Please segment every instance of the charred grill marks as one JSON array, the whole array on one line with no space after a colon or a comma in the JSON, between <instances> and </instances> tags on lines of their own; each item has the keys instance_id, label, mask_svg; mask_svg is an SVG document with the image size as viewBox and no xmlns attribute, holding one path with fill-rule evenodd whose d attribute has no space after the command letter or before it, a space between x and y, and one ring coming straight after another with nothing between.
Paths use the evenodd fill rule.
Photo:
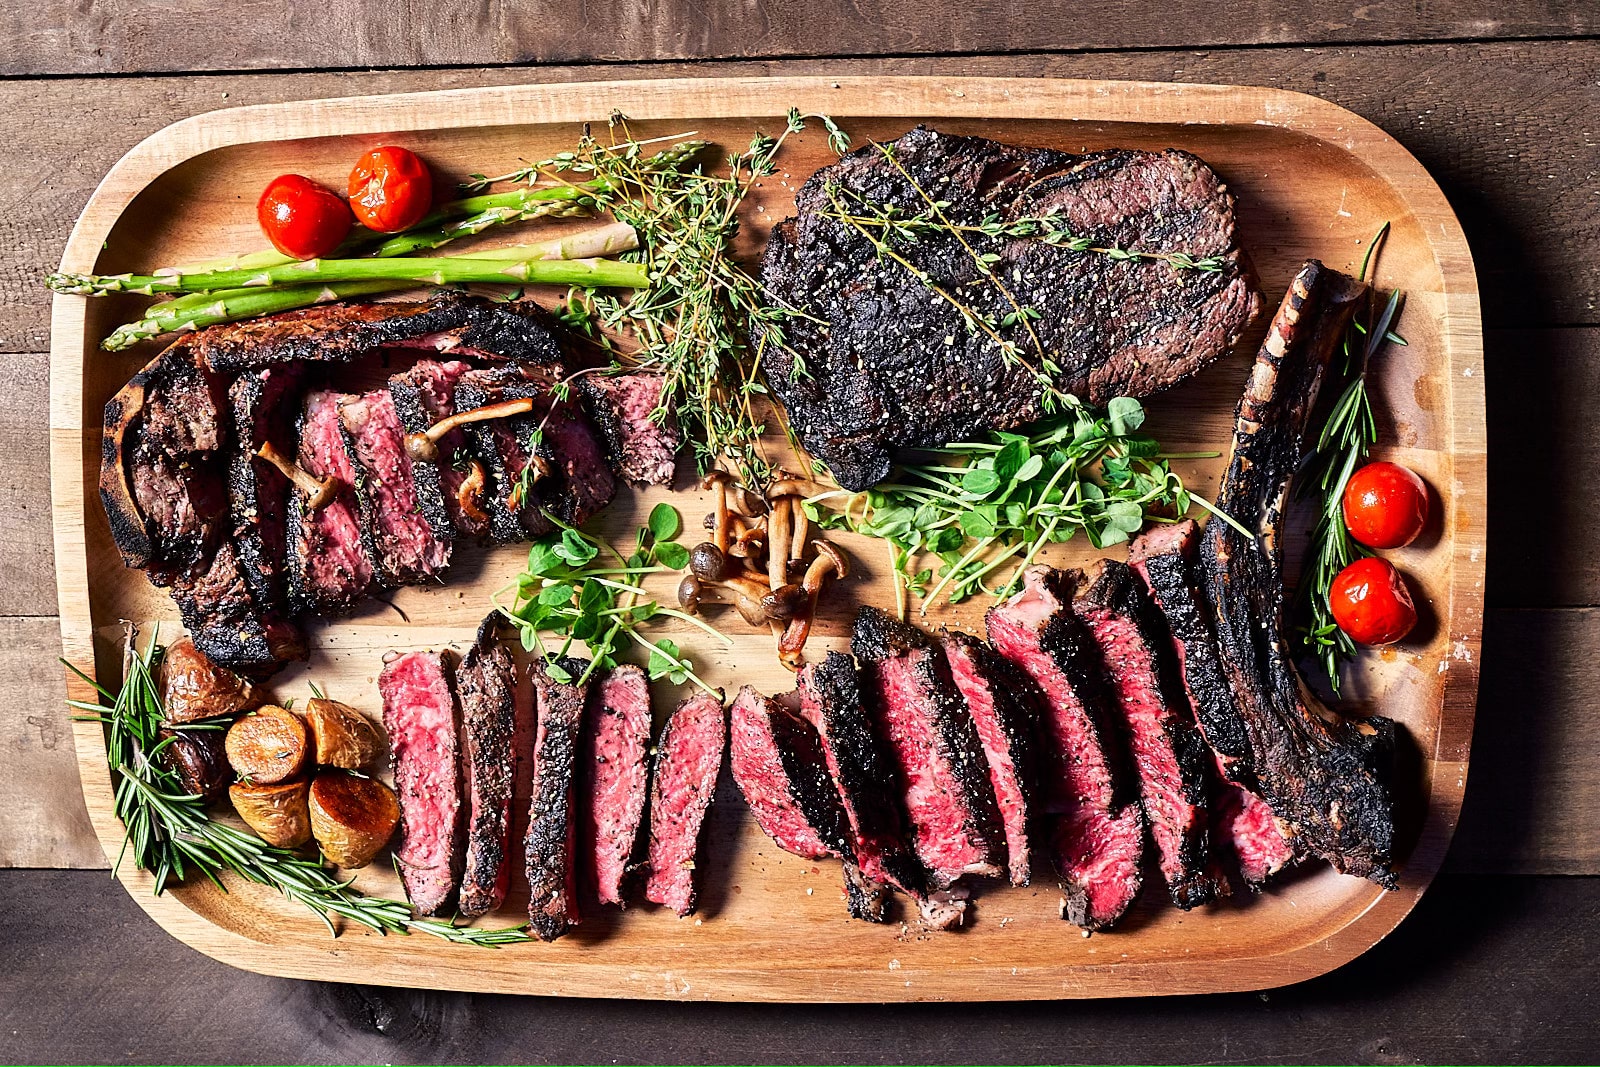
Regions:
<instances>
[{"instance_id":1,"label":"charred grill marks","mask_svg":"<svg viewBox=\"0 0 1600 1067\"><path fill-rule=\"evenodd\" d=\"M515 668L510 656L497 640L498 612L483 620L475 642L455 672L462 724L463 781L468 815L464 869L458 913L470 919L496 909L505 899L510 869L508 850L514 767L512 747L515 721Z\"/></svg>"},{"instance_id":2,"label":"charred grill marks","mask_svg":"<svg viewBox=\"0 0 1600 1067\"><path fill-rule=\"evenodd\" d=\"M543 941L555 941L580 921L575 872L575 772L586 694L584 689L552 679L541 659L533 667L537 717L531 808L525 843L526 870L530 889L529 911L531 928ZM579 660L563 659L560 664L574 679L581 676L588 664Z\"/></svg>"}]
</instances>

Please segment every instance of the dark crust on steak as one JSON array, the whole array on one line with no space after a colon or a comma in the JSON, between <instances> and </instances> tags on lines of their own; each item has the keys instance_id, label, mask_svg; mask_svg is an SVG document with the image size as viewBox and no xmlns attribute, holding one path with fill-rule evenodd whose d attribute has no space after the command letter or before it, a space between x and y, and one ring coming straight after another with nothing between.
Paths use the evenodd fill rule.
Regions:
<instances>
[{"instance_id":1,"label":"dark crust on steak","mask_svg":"<svg viewBox=\"0 0 1600 1067\"><path fill-rule=\"evenodd\" d=\"M976 251L1000 256L993 268L1020 303L1042 312L1031 328L1002 327L1032 366L1040 361L1034 337L1060 368L1054 385L1098 405L1117 395L1145 396L1175 384L1224 354L1238 339L1260 306L1247 260L1235 244L1233 197L1210 168L1189 153L1110 150L1083 156L944 134L919 126L887 146L869 145L814 173L795 199L798 215L774 227L763 261L763 281L772 302L808 312L786 323L787 347L770 346L763 355L763 368L801 440L846 489L863 490L887 476L895 449L963 440L984 429L1012 429L1043 415L1042 389L1029 370L1005 359L987 332L969 329L961 311L876 250L858 228L834 219L830 189L859 215L862 201L913 216L928 212L926 200L905 175L946 203L942 213L956 225L977 225L993 213L1007 220L1052 214L1101 245L1222 257L1222 271L1177 271L1164 261L1118 261L1033 240L964 235ZM999 319L1015 309L954 235L932 232L896 249L972 311Z\"/></svg>"},{"instance_id":2,"label":"dark crust on steak","mask_svg":"<svg viewBox=\"0 0 1600 1067\"><path fill-rule=\"evenodd\" d=\"M446 292L428 301L330 304L242 322L211 327L184 339L197 355L216 373L233 373L268 364L300 361L347 362L379 348L431 338L442 353L458 347L489 353L495 357L538 364L558 361L560 352L541 311L531 302L506 303Z\"/></svg>"},{"instance_id":3,"label":"dark crust on steak","mask_svg":"<svg viewBox=\"0 0 1600 1067\"><path fill-rule=\"evenodd\" d=\"M530 889L529 911L531 927L540 939L548 942L559 938L580 921L575 864L575 778L578 747L586 695L586 689L551 678L541 659L532 666L538 717L530 818L525 843L527 875ZM574 680L583 675L588 663L565 657L559 663Z\"/></svg>"},{"instance_id":4,"label":"dark crust on steak","mask_svg":"<svg viewBox=\"0 0 1600 1067\"><path fill-rule=\"evenodd\" d=\"M431 528L436 539L442 542L453 540L457 531L446 495L446 478L443 470L455 459L457 449L466 450L465 436L458 429L450 432L438 444L440 459L436 462L412 456L412 473L419 509ZM424 433L437 421L424 396L420 377L441 366L433 361L420 361L408 371L391 376L388 387L403 429L407 434ZM470 454L463 454L463 460L471 460ZM453 414L453 383L451 397Z\"/></svg>"},{"instance_id":5,"label":"dark crust on steak","mask_svg":"<svg viewBox=\"0 0 1600 1067\"><path fill-rule=\"evenodd\" d=\"M852 858L847 819L827 770L816 729L776 701L747 686L740 691L730 710L730 765L735 782L761 828L781 848L807 859Z\"/></svg>"},{"instance_id":6,"label":"dark crust on steak","mask_svg":"<svg viewBox=\"0 0 1600 1067\"><path fill-rule=\"evenodd\" d=\"M297 425L301 443L296 462L301 468L319 476L330 474L314 456L307 434L315 409L332 404L337 431L335 447L343 449L342 464L347 464L352 477L345 478L333 502L316 512L307 507L308 493L298 486L292 486L286 511L287 571L290 600L295 610L321 614L337 614L352 611L362 598L378 585L377 554L368 499L361 486L361 468L354 458L351 440L336 412L343 395L323 390L309 395ZM340 572L345 581L341 589L321 588L314 578L315 559L327 556L327 532L334 508L342 508L355 517L357 548L370 572L365 578L355 572Z\"/></svg>"},{"instance_id":7,"label":"dark crust on steak","mask_svg":"<svg viewBox=\"0 0 1600 1067\"><path fill-rule=\"evenodd\" d=\"M671 484L675 468L675 455L683 441L676 417L670 411L659 425L648 417L659 406L665 375L642 371L618 375L583 375L576 380L585 410L603 435L609 462L619 477L634 486Z\"/></svg>"},{"instance_id":8,"label":"dark crust on steak","mask_svg":"<svg viewBox=\"0 0 1600 1067\"><path fill-rule=\"evenodd\" d=\"M291 484L276 467L255 455L262 445L269 442L283 455L293 455L294 406L303 368L298 363L246 372L233 382L228 391L234 430L228 477L233 547L252 592L263 604L281 606L287 602L285 513Z\"/></svg>"},{"instance_id":9,"label":"dark crust on steak","mask_svg":"<svg viewBox=\"0 0 1600 1067\"><path fill-rule=\"evenodd\" d=\"M1208 800L1211 754L1194 719L1171 646L1156 610L1131 566L1105 558L1071 606L1096 636L1117 706L1125 718L1139 780L1145 815L1173 903L1184 911L1213 901L1219 890L1207 869L1210 856Z\"/></svg>"},{"instance_id":10,"label":"dark crust on steak","mask_svg":"<svg viewBox=\"0 0 1600 1067\"><path fill-rule=\"evenodd\" d=\"M494 612L481 623L476 639L456 671L456 687L460 704L464 799L467 810L467 841L459 904L461 917L470 918L491 912L503 902L508 884L510 815L513 789L513 738L515 726L515 667L510 655L498 639L500 613Z\"/></svg>"},{"instance_id":11,"label":"dark crust on steak","mask_svg":"<svg viewBox=\"0 0 1600 1067\"><path fill-rule=\"evenodd\" d=\"M1004 838L987 763L973 720L952 678L942 650L926 633L869 605L857 612L851 644L866 679L867 704L886 750L896 762L904 785L914 847L926 868L929 887L943 889L966 874L990 876L1000 873L1000 844ZM903 672L906 694L890 678Z\"/></svg>"},{"instance_id":12,"label":"dark crust on steak","mask_svg":"<svg viewBox=\"0 0 1600 1067\"><path fill-rule=\"evenodd\" d=\"M1339 870L1393 888L1394 822L1390 789L1395 723L1381 717L1327 721L1308 702L1294 670L1285 619L1286 591L1282 568L1282 527L1290 482L1302 455L1306 425L1325 369L1367 287L1310 260L1293 280L1260 351L1236 413L1233 449L1217 505L1258 534L1251 540L1221 521L1207 524L1201 547L1201 574L1216 623L1219 648L1250 745L1250 765L1261 794L1292 835L1298 849L1325 858Z\"/></svg>"},{"instance_id":13,"label":"dark crust on steak","mask_svg":"<svg viewBox=\"0 0 1600 1067\"><path fill-rule=\"evenodd\" d=\"M276 608L265 605L250 587L248 570L240 563L232 543L227 541L213 553L210 564L201 575L180 577L170 589L184 625L198 649L219 666L260 677L271 673L290 661L305 660L309 655L308 645L300 626Z\"/></svg>"}]
</instances>

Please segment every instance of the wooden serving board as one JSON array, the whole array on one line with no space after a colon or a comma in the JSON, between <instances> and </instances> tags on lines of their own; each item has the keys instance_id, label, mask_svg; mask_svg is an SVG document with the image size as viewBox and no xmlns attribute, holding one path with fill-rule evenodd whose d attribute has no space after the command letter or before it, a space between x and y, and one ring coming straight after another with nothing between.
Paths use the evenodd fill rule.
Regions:
<instances>
[{"instance_id":1,"label":"wooden serving board","mask_svg":"<svg viewBox=\"0 0 1600 1067\"><path fill-rule=\"evenodd\" d=\"M335 940L302 909L256 887L188 885L154 898L147 878L124 868L121 881L164 929L211 956L259 972L325 980L572 996L795 1001L983 1000L1161 994L1265 988L1305 979L1347 962L1383 937L1412 907L1440 865L1461 808L1474 708L1484 581L1485 455L1481 340L1475 275L1461 230L1436 184L1400 145L1364 119L1311 96L1266 89L1125 82L918 78L773 78L524 86L250 107L198 116L167 128L132 150L107 176L82 214L63 257L63 270L125 271L259 247L253 200L268 178L292 169L338 187L357 152L385 141L420 150L443 175L502 172L573 145L582 123L623 111L641 138L693 131L725 147L744 146L755 127L777 132L788 107L834 115L857 140L893 138L915 124L1062 149L1184 147L1212 163L1239 198L1242 242L1256 264L1269 308L1308 256L1350 271L1383 220L1394 224L1377 280L1406 290L1405 348L1388 348L1374 371L1384 453L1418 470L1440 494L1442 521L1416 546L1390 554L1413 580L1424 621L1403 646L1362 657L1348 692L1354 704L1398 718L1416 743L1402 780L1406 849L1400 889L1391 893L1315 864L1259 895L1180 913L1151 885L1119 930L1089 937L1058 919L1058 889L1045 877L1026 890L982 885L967 929L943 935L846 919L837 864L797 860L766 841L727 781L712 813L702 860L702 910L687 921L648 906L594 913L563 941L490 950L349 930ZM56 550L65 657L116 679L120 620L175 620L168 597L121 566L96 494L102 405L156 350L103 354L96 343L139 306L137 299L55 298L52 342L52 436ZM446 586L400 591L391 607L373 602L354 617L312 625L313 660L272 680L279 698L305 698L308 680L376 715L376 676L385 650L467 644L493 593L519 569L521 549L462 550ZM1150 404L1150 428L1171 451L1227 449L1231 414L1266 317L1239 353ZM713 684L787 691L793 680L776 662L769 639L728 617L729 649L686 627L668 630ZM805 177L832 158L818 129L794 141L746 207L745 253L755 253ZM845 536L857 573L832 600L810 651L842 646L856 604L891 599L883 545ZM87 804L109 857L121 845L99 728L80 723L74 730ZM709 506L702 495L624 492L602 518L606 532L626 536L657 500L672 499L692 530ZM1222 459L1179 465L1194 490L1214 494ZM977 628L983 604L973 602L920 621ZM357 883L376 894L397 893L393 872L377 863ZM1082 542L1057 546L1049 561L1075 565L1092 557ZM518 923L525 889L488 923ZM657 687L658 715L679 695ZM69 676L73 696L88 698L87 687Z\"/></svg>"}]
</instances>

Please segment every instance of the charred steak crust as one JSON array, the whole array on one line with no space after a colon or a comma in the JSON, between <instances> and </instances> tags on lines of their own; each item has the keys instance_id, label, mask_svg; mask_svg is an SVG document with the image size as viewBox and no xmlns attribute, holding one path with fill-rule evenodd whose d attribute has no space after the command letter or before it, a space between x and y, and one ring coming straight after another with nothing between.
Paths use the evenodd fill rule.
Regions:
<instances>
[{"instance_id":1,"label":"charred steak crust","mask_svg":"<svg viewBox=\"0 0 1600 1067\"><path fill-rule=\"evenodd\" d=\"M670 411L659 424L650 417L660 405L666 376L651 372L635 372L620 375L583 375L576 380L584 408L603 435L610 464L618 476L633 486L670 485L675 471L675 456L683 440L676 417Z\"/></svg>"},{"instance_id":2,"label":"charred steak crust","mask_svg":"<svg viewBox=\"0 0 1600 1067\"><path fill-rule=\"evenodd\" d=\"M927 871L929 887L943 889L966 874L991 875L1000 873L1000 845L1004 837L986 761L974 722L952 678L941 648L924 632L870 605L857 612L851 646L868 681L866 704L904 786L914 848Z\"/></svg>"},{"instance_id":3,"label":"charred steak crust","mask_svg":"<svg viewBox=\"0 0 1600 1067\"><path fill-rule=\"evenodd\" d=\"M339 414L360 485L364 516L369 520L380 576L389 585L417 584L440 577L449 566L454 538L438 539L423 509L415 478L416 468L390 391L385 387L339 401Z\"/></svg>"},{"instance_id":4,"label":"charred steak crust","mask_svg":"<svg viewBox=\"0 0 1600 1067\"><path fill-rule=\"evenodd\" d=\"M269 441L281 455L293 455L294 408L303 368L294 364L246 372L234 381L228 392L235 438L229 459L228 482L233 541L237 558L253 595L266 605L281 606L287 602L285 516L291 484L276 467L255 455Z\"/></svg>"},{"instance_id":5,"label":"charred steak crust","mask_svg":"<svg viewBox=\"0 0 1600 1067\"><path fill-rule=\"evenodd\" d=\"M1217 898L1218 888L1209 871L1210 854L1208 797L1211 756L1189 706L1178 668L1160 618L1133 569L1123 562L1102 559L1072 606L1097 639L1117 707L1125 721L1140 785L1143 808L1173 904L1186 911Z\"/></svg>"},{"instance_id":6,"label":"charred steak crust","mask_svg":"<svg viewBox=\"0 0 1600 1067\"><path fill-rule=\"evenodd\" d=\"M1004 831L1010 883L1020 887L1030 883L1033 823L1037 810L1037 737L1040 693L1021 671L982 640L960 631L944 631L941 638L953 679L966 701L986 757Z\"/></svg>"},{"instance_id":7,"label":"charred steak crust","mask_svg":"<svg viewBox=\"0 0 1600 1067\"><path fill-rule=\"evenodd\" d=\"M658 740L650 803L649 875L646 885L647 900L671 908L681 917L693 913L696 903L699 842L707 813L712 803L727 744L727 726L722 692L698 693L684 700L668 719Z\"/></svg>"},{"instance_id":8,"label":"charred steak crust","mask_svg":"<svg viewBox=\"0 0 1600 1067\"><path fill-rule=\"evenodd\" d=\"M1262 795L1302 849L1328 860L1337 869L1393 889L1394 822L1389 781L1396 724L1382 717L1327 721L1308 704L1293 668L1285 621L1286 593L1282 568L1282 527L1289 484L1302 455L1306 425L1326 366L1366 288L1359 282L1310 260L1294 278L1261 349L1236 412L1233 450L1217 506L1258 532L1255 539L1246 538L1224 522L1208 523L1201 544L1201 572L1217 626L1219 649L1250 745L1250 765Z\"/></svg>"},{"instance_id":9,"label":"charred steak crust","mask_svg":"<svg viewBox=\"0 0 1600 1067\"><path fill-rule=\"evenodd\" d=\"M391 376L388 386L403 432L407 434L425 433L441 418L453 413L455 382L468 368L466 364L454 361L447 363L426 360L419 362L408 371ZM441 458L436 462L412 455L412 474L418 509L431 528L434 538L442 542L453 540L458 531L452 512L459 510L447 494L460 480L449 475L458 456L464 464L474 458L467 450L464 436L458 429L450 432L438 444Z\"/></svg>"},{"instance_id":10,"label":"charred steak crust","mask_svg":"<svg viewBox=\"0 0 1600 1067\"><path fill-rule=\"evenodd\" d=\"M531 809L525 844L526 866L530 890L529 911L531 928L543 941L554 941L580 922L575 863L575 785L576 763L586 695L585 688L553 680L540 659L532 667L537 707L537 721ZM582 675L589 664L581 660L565 657L559 663L574 680Z\"/></svg>"},{"instance_id":11,"label":"charred steak crust","mask_svg":"<svg viewBox=\"0 0 1600 1067\"><path fill-rule=\"evenodd\" d=\"M649 683L644 671L635 665L623 664L611 669L600 683L591 688L581 746L580 852L593 878L598 903L625 906L624 892L627 876L639 865L640 831L648 797L649 757L652 722Z\"/></svg>"},{"instance_id":12,"label":"charred steak crust","mask_svg":"<svg viewBox=\"0 0 1600 1067\"><path fill-rule=\"evenodd\" d=\"M482 621L476 639L456 670L456 686L461 708L463 777L468 811L465 860L458 909L463 918L477 917L495 909L503 902L509 882L509 839L513 785L516 676L511 656L498 639L499 617L498 611Z\"/></svg>"},{"instance_id":13,"label":"charred steak crust","mask_svg":"<svg viewBox=\"0 0 1600 1067\"><path fill-rule=\"evenodd\" d=\"M271 673L288 662L307 659L310 651L304 634L298 625L278 609L264 604L249 585L250 572L242 565L232 542L225 542L213 554L209 566L199 575L180 577L170 589L184 626L198 649L214 662L229 669L258 676Z\"/></svg>"},{"instance_id":14,"label":"charred steak crust","mask_svg":"<svg viewBox=\"0 0 1600 1067\"><path fill-rule=\"evenodd\" d=\"M533 304L499 302L448 292L428 301L330 304L243 322L212 327L186 339L198 357L215 373L234 373L269 364L297 361L346 362L379 348L427 340L430 346L445 352L463 348L501 358L537 364L559 361L560 351L543 314Z\"/></svg>"},{"instance_id":15,"label":"charred steak crust","mask_svg":"<svg viewBox=\"0 0 1600 1067\"><path fill-rule=\"evenodd\" d=\"M1234 199L1211 168L1189 153L1112 150L1080 156L944 134L919 126L888 145L871 144L814 173L796 196L797 215L773 228L761 270L769 300L807 312L786 325L787 347L769 346L762 367L804 444L846 489L863 490L886 477L897 448L940 445L988 429L1010 429L1042 416L1041 389L1028 370L1005 358L987 332L969 329L961 311L876 250L859 228L835 218L837 200L855 215L868 214L862 202L913 217L929 211L923 192L939 197L944 215L956 225L979 226L986 218L1059 217L1072 231L1118 247L1221 257L1220 272L1176 271L1164 261L1117 261L1036 240L963 235L976 252L1000 257L992 265L1017 301L1042 313L1028 329L1010 325L998 331L1037 363L1040 346L1059 368L1054 384L1097 405L1117 395L1144 396L1175 384L1220 356L1235 343L1259 306L1248 262L1234 242ZM927 233L895 249L974 312L999 320L1016 310L953 234Z\"/></svg>"},{"instance_id":16,"label":"charred steak crust","mask_svg":"<svg viewBox=\"0 0 1600 1067\"><path fill-rule=\"evenodd\" d=\"M852 857L844 812L826 769L818 738L810 725L772 699L747 686L741 689L730 710L729 737L730 767L735 782L761 829L782 849L804 858Z\"/></svg>"},{"instance_id":17,"label":"charred steak crust","mask_svg":"<svg viewBox=\"0 0 1600 1067\"><path fill-rule=\"evenodd\" d=\"M421 915L441 915L457 897L464 855L459 747L459 709L453 690L453 665L450 653L414 652L397 656L386 663L377 683L383 702L383 724L390 746L401 815L394 857L408 899Z\"/></svg>"},{"instance_id":18,"label":"charred steak crust","mask_svg":"<svg viewBox=\"0 0 1600 1067\"><path fill-rule=\"evenodd\" d=\"M341 485L335 498L317 511L309 508L307 492L298 486L292 487L286 512L287 572L290 600L294 610L334 614L350 611L378 580L374 561L377 555L370 524L364 520L360 477L350 456L350 442L336 411L341 395L324 389L308 395L299 419L297 464L315 477L337 477Z\"/></svg>"}]
</instances>

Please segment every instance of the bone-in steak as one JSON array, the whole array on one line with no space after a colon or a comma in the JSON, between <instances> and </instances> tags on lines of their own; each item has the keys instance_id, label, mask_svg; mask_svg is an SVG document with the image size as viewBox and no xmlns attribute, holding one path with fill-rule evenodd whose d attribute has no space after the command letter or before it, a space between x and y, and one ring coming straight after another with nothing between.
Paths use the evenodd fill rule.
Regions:
<instances>
[{"instance_id":1,"label":"bone-in steak","mask_svg":"<svg viewBox=\"0 0 1600 1067\"><path fill-rule=\"evenodd\" d=\"M1049 361L1055 387L1097 404L1117 395L1144 396L1179 382L1221 355L1235 342L1259 306L1247 263L1235 243L1233 197L1208 165L1186 152L1105 151L1082 156L943 134L919 126L892 143L868 145L811 176L796 197L797 215L774 228L763 263L763 280L771 300L807 313L786 321L787 347L770 346L763 357L766 374L804 444L847 489L862 490L886 477L897 448L945 444L987 429L1015 428L1042 415L1042 389L1031 372ZM834 216L871 217L892 208L901 218L931 215L928 198L937 198L943 218L960 227L1048 216L1098 246L1221 258L1219 271L1175 270L1166 260L1120 260L1035 239L932 232L894 243L894 251L926 276L926 285L892 257L881 255L860 227ZM996 334L972 324L966 313L994 321ZM1016 345L1015 358L1006 358L997 339Z\"/></svg>"}]
</instances>

